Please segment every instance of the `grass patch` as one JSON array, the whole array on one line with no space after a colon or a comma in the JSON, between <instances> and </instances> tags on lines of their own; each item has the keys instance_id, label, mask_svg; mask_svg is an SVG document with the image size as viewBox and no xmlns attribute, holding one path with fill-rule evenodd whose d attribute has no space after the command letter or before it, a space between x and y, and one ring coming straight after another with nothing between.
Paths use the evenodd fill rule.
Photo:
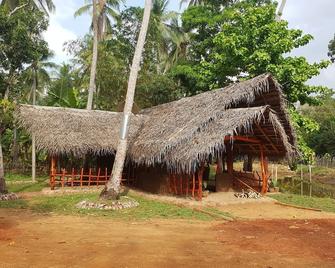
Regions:
<instances>
[{"instance_id":1,"label":"grass patch","mask_svg":"<svg viewBox=\"0 0 335 268\"><path fill-rule=\"evenodd\" d=\"M17 199L17 200L4 201L0 201L0 208L6 208L19 209L23 209L28 208L28 202L25 200L21 199Z\"/></svg>"},{"instance_id":2,"label":"grass patch","mask_svg":"<svg viewBox=\"0 0 335 268\"><path fill-rule=\"evenodd\" d=\"M138 207L116 211L93 209L79 209L74 206L82 200L94 201L98 201L98 193L92 193L90 194L76 194L57 196L41 196L32 198L29 203L29 208L37 212L46 213L53 212L70 215L85 215L109 217L118 219L133 220L146 220L155 218L164 219L185 219L208 220L212 220L216 218L192 209L154 200L147 199L133 194L128 196L140 202ZM222 212L215 211L219 214Z\"/></svg>"},{"instance_id":3,"label":"grass patch","mask_svg":"<svg viewBox=\"0 0 335 268\"><path fill-rule=\"evenodd\" d=\"M293 194L277 194L275 195L271 195L271 197L283 203L296 205L306 207L320 209L324 211L331 212L335 213L335 199L329 198L312 197L304 196Z\"/></svg>"},{"instance_id":4,"label":"grass patch","mask_svg":"<svg viewBox=\"0 0 335 268\"><path fill-rule=\"evenodd\" d=\"M5 176L5 178L7 182L24 181L32 181L31 174L12 173L6 173ZM48 176L37 176L36 179L38 181L44 181L48 179Z\"/></svg>"},{"instance_id":5,"label":"grass patch","mask_svg":"<svg viewBox=\"0 0 335 268\"><path fill-rule=\"evenodd\" d=\"M13 193L24 192L38 192L42 190L44 188L49 186L49 184L45 181L38 181L35 183L8 183L7 186L9 192L15 192Z\"/></svg>"}]
</instances>

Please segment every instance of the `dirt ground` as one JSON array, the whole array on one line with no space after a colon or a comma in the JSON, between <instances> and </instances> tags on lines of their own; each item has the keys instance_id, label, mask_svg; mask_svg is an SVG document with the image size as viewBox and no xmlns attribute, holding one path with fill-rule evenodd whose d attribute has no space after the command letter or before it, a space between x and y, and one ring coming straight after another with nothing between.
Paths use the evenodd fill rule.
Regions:
<instances>
[{"instance_id":1,"label":"dirt ground","mask_svg":"<svg viewBox=\"0 0 335 268\"><path fill-rule=\"evenodd\" d=\"M48 215L34 214L25 210L19 210L0 209L0 267L182 267L335 267L335 219L307 219L238 220L233 222L216 221L208 222L191 221L160 220L128 222L102 218Z\"/></svg>"}]
</instances>

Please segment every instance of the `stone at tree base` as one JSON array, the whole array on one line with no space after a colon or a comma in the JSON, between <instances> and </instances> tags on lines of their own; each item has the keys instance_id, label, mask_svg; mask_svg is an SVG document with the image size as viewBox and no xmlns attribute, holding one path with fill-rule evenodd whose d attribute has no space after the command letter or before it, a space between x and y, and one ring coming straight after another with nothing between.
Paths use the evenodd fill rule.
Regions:
<instances>
[{"instance_id":1,"label":"stone at tree base","mask_svg":"<svg viewBox=\"0 0 335 268\"><path fill-rule=\"evenodd\" d=\"M3 201L16 200L20 198L14 193L2 193L4 194L0 194L0 201Z\"/></svg>"},{"instance_id":2,"label":"stone at tree base","mask_svg":"<svg viewBox=\"0 0 335 268\"><path fill-rule=\"evenodd\" d=\"M110 210L118 210L136 207L140 204L135 200L125 197L126 200L117 200L113 201L108 204L100 202L92 202L85 200L80 202L76 204L76 207L80 209L91 209Z\"/></svg>"}]
</instances>

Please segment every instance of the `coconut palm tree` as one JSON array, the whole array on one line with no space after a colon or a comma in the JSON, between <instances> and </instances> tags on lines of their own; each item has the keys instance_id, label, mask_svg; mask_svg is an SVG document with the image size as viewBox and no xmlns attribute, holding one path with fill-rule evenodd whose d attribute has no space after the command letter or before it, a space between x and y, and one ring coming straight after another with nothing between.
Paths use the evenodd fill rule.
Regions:
<instances>
[{"instance_id":1,"label":"coconut palm tree","mask_svg":"<svg viewBox=\"0 0 335 268\"><path fill-rule=\"evenodd\" d=\"M25 75L27 76L27 80L32 84L29 96L30 95L32 100L32 104L36 106L36 94L38 90L39 86L39 82L43 82L43 83L51 81L47 70L46 69L47 67L52 68L56 67L56 64L47 61L48 57L52 56L50 55L46 56L43 56L40 60L35 60L25 71ZM32 139L32 181L35 182L36 178L36 154L35 137L33 134ZM16 144L16 141L13 143Z\"/></svg>"},{"instance_id":2,"label":"coconut palm tree","mask_svg":"<svg viewBox=\"0 0 335 268\"><path fill-rule=\"evenodd\" d=\"M187 54L187 46L190 40L190 38L189 33L185 32L180 24L180 21L178 17L174 17L176 18L172 18L169 24L168 29L168 38L169 46L167 50L165 52L165 61L161 62L164 66L164 74L181 59L185 59Z\"/></svg>"},{"instance_id":3,"label":"coconut palm tree","mask_svg":"<svg viewBox=\"0 0 335 268\"><path fill-rule=\"evenodd\" d=\"M176 41L177 33L172 32L177 29L171 26L171 22L178 21L178 13L172 11L168 11L169 0L153 0L153 7L151 13L151 27L156 30L157 35L155 37L155 41L157 44L156 50L157 48L157 70L159 73L163 73L167 71L170 65L170 56L171 48L173 41Z\"/></svg>"},{"instance_id":4,"label":"coconut palm tree","mask_svg":"<svg viewBox=\"0 0 335 268\"><path fill-rule=\"evenodd\" d=\"M205 0L181 0L180 3L180 8L183 4L187 3L188 5L188 7L193 6L203 5L205 2Z\"/></svg>"},{"instance_id":5,"label":"coconut palm tree","mask_svg":"<svg viewBox=\"0 0 335 268\"><path fill-rule=\"evenodd\" d=\"M124 2L124 0L98 0L97 4L98 20L98 40L100 41L107 35L105 34L111 33L112 25L112 23L118 20L119 18L119 13L120 3ZM92 14L93 4L93 2L86 0L85 1L85 5L79 8L74 14L75 18L82 15L86 13ZM93 22L92 20L91 29L93 29Z\"/></svg>"},{"instance_id":6,"label":"coconut palm tree","mask_svg":"<svg viewBox=\"0 0 335 268\"><path fill-rule=\"evenodd\" d=\"M49 14L49 12L53 12L55 9L55 5L54 5L52 0L40 0L26 1L26 3L23 3L19 0L1 0L1 5L7 5L10 9L12 12L12 13L19 9L29 5L31 5L41 10L47 14Z\"/></svg>"},{"instance_id":7,"label":"coconut palm tree","mask_svg":"<svg viewBox=\"0 0 335 268\"><path fill-rule=\"evenodd\" d=\"M283 13L284 8L286 4L286 0L282 0L282 1L279 7L278 11L276 15L276 20L279 21L280 21Z\"/></svg>"},{"instance_id":8,"label":"coconut palm tree","mask_svg":"<svg viewBox=\"0 0 335 268\"><path fill-rule=\"evenodd\" d=\"M28 103L32 103L39 99L41 99L45 91L45 87L49 84L51 80L50 75L50 70L55 69L59 66L58 65L48 60L54 55L50 54L35 61L29 66L25 69L22 75L24 82L28 85L32 85L27 87L25 91L23 91L22 100Z\"/></svg>"},{"instance_id":9,"label":"coconut palm tree","mask_svg":"<svg viewBox=\"0 0 335 268\"><path fill-rule=\"evenodd\" d=\"M140 67L140 63L145 41L148 29L149 22L152 5L152 0L145 0L145 4L143 17L142 21L141 28L136 46L132 64L129 77L126 98L123 113L123 118L121 126L120 136L114 163L111 177L103 190L100 195L101 198L110 199L114 199L118 198L120 191L120 186L123 169L126 156L127 148L128 127L130 118L132 111L134 100L135 90L137 78Z\"/></svg>"},{"instance_id":10,"label":"coconut palm tree","mask_svg":"<svg viewBox=\"0 0 335 268\"><path fill-rule=\"evenodd\" d=\"M86 109L91 110L93 106L93 95L95 90L96 84L96 80L95 82L96 76L97 65L98 51L98 16L99 16L97 8L97 2L96 0L92 0L93 10L92 18L93 22L93 47L92 60L90 74L88 97L88 99Z\"/></svg>"}]
</instances>

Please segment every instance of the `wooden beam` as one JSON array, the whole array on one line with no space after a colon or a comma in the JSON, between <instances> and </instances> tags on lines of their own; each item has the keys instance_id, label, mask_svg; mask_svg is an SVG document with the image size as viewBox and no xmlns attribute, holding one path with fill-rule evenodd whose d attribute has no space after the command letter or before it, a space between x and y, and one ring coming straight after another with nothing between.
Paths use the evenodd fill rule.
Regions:
<instances>
[{"instance_id":1,"label":"wooden beam","mask_svg":"<svg viewBox=\"0 0 335 268\"><path fill-rule=\"evenodd\" d=\"M274 145L272 141L264 131L259 125L260 124L256 124L256 126L261 133L263 134L266 139L277 153L279 153L279 152L278 148Z\"/></svg>"},{"instance_id":2,"label":"wooden beam","mask_svg":"<svg viewBox=\"0 0 335 268\"><path fill-rule=\"evenodd\" d=\"M255 138L252 138L244 136L227 136L226 138L225 136L225 141L231 141L229 140L240 141L253 143L260 144L261 142L261 141Z\"/></svg>"}]
</instances>

